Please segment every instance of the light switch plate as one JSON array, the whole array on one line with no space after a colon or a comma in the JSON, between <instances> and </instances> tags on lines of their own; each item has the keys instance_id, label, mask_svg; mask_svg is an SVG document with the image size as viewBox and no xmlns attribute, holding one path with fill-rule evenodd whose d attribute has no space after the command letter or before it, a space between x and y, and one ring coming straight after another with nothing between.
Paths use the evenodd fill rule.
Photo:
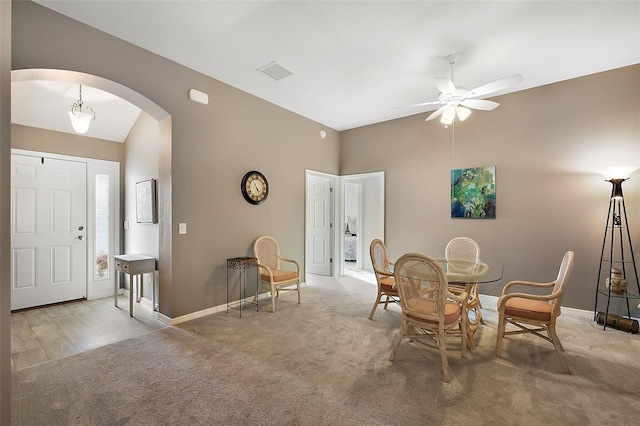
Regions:
<instances>
[{"instance_id":1,"label":"light switch plate","mask_svg":"<svg viewBox=\"0 0 640 426\"><path fill-rule=\"evenodd\" d=\"M179 223L179 234L186 234L187 232L187 224L185 223Z\"/></svg>"}]
</instances>

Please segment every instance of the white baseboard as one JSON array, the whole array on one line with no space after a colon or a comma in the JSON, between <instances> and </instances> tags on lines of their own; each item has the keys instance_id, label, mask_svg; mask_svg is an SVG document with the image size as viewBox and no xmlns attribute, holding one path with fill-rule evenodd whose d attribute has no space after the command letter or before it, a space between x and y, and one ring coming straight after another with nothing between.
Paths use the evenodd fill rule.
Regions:
<instances>
[{"instance_id":1,"label":"white baseboard","mask_svg":"<svg viewBox=\"0 0 640 426\"><path fill-rule=\"evenodd\" d=\"M175 325L210 315L216 313L223 312L227 312L227 307L226 302L225 304L212 307L206 309L181 316L173 318L170 318L158 313L158 319L167 324L171 325ZM258 303L262 300L270 300L270 296L269 293L261 293L258 298ZM243 299L243 302L253 302L253 296ZM305 288L305 282L301 282L301 288ZM159 317L162 315L162 319Z\"/></svg>"},{"instance_id":2,"label":"white baseboard","mask_svg":"<svg viewBox=\"0 0 640 426\"><path fill-rule=\"evenodd\" d=\"M157 318L164 323L170 325L175 325L203 317L216 313L222 312L226 312L227 308L226 303L224 304L212 307L185 315L173 318L168 317L158 312L157 314ZM563 313L567 314L573 317L588 318L593 318L593 312L581 309L562 307ZM496 311L498 297L489 295L480 294L483 309L487 309ZM266 301L270 299L269 293L261 293L259 297L259 301L265 300ZM143 298L142 303L149 308L151 308L151 301ZM254 297L250 297L243 300L250 303ZM301 287L305 287L305 283L301 283ZM122 291L128 294L127 289Z\"/></svg>"},{"instance_id":3,"label":"white baseboard","mask_svg":"<svg viewBox=\"0 0 640 426\"><path fill-rule=\"evenodd\" d=\"M573 318L587 318L593 320L594 316L594 312L590 310L586 310L562 306L562 313L569 316ZM489 295L480 294L480 297L483 309L487 309L495 311L497 310L497 303L498 297ZM637 318L631 317L631 319L640 320Z\"/></svg>"}]
</instances>

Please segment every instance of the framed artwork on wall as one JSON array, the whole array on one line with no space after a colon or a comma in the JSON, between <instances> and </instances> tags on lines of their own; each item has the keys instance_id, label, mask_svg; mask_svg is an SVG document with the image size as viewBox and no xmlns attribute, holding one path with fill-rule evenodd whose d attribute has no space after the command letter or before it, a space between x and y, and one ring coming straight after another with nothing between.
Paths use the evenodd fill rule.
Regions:
<instances>
[{"instance_id":1,"label":"framed artwork on wall","mask_svg":"<svg viewBox=\"0 0 640 426\"><path fill-rule=\"evenodd\" d=\"M157 213L156 190L156 179L150 179L136 183L136 219L137 223L157 223Z\"/></svg>"},{"instance_id":2,"label":"framed artwork on wall","mask_svg":"<svg viewBox=\"0 0 640 426\"><path fill-rule=\"evenodd\" d=\"M496 170L496 166L485 166L480 167L451 170L451 218L495 219L496 215L496 187L495 182Z\"/></svg>"}]
</instances>

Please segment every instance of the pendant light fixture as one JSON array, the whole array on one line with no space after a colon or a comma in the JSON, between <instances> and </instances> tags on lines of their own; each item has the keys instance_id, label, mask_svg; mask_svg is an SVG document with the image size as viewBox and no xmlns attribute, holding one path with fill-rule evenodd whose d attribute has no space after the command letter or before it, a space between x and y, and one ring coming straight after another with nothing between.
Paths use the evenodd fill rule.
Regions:
<instances>
[{"instance_id":1,"label":"pendant light fixture","mask_svg":"<svg viewBox=\"0 0 640 426\"><path fill-rule=\"evenodd\" d=\"M79 94L79 100L72 105L71 109L68 113L69 117L70 117L72 126L75 132L82 134L86 133L88 131L91 121L95 119L95 113L92 108L88 106L84 107L82 99L82 86L80 83Z\"/></svg>"}]
</instances>

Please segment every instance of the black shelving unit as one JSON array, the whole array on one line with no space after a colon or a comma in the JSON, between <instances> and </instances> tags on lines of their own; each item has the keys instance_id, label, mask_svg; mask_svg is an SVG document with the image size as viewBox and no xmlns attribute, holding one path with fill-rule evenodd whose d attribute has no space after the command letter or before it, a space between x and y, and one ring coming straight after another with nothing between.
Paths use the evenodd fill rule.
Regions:
<instances>
[{"instance_id":1,"label":"black shelving unit","mask_svg":"<svg viewBox=\"0 0 640 426\"><path fill-rule=\"evenodd\" d=\"M626 179L611 179L607 181L612 183L612 189L600 260L596 290L594 310L594 321L597 321L598 309L598 295L606 296L606 307L602 330L606 330L610 311L611 299L618 300L622 299L626 302L627 314L626 318L631 319L630 300L640 299L640 283L638 279L638 272L631 240L631 235L628 224L626 208L622 191L622 184ZM611 268L618 268L622 270L622 275L627 281L627 290L623 293L616 293L606 286L607 276L610 283L612 275Z\"/></svg>"}]
</instances>

